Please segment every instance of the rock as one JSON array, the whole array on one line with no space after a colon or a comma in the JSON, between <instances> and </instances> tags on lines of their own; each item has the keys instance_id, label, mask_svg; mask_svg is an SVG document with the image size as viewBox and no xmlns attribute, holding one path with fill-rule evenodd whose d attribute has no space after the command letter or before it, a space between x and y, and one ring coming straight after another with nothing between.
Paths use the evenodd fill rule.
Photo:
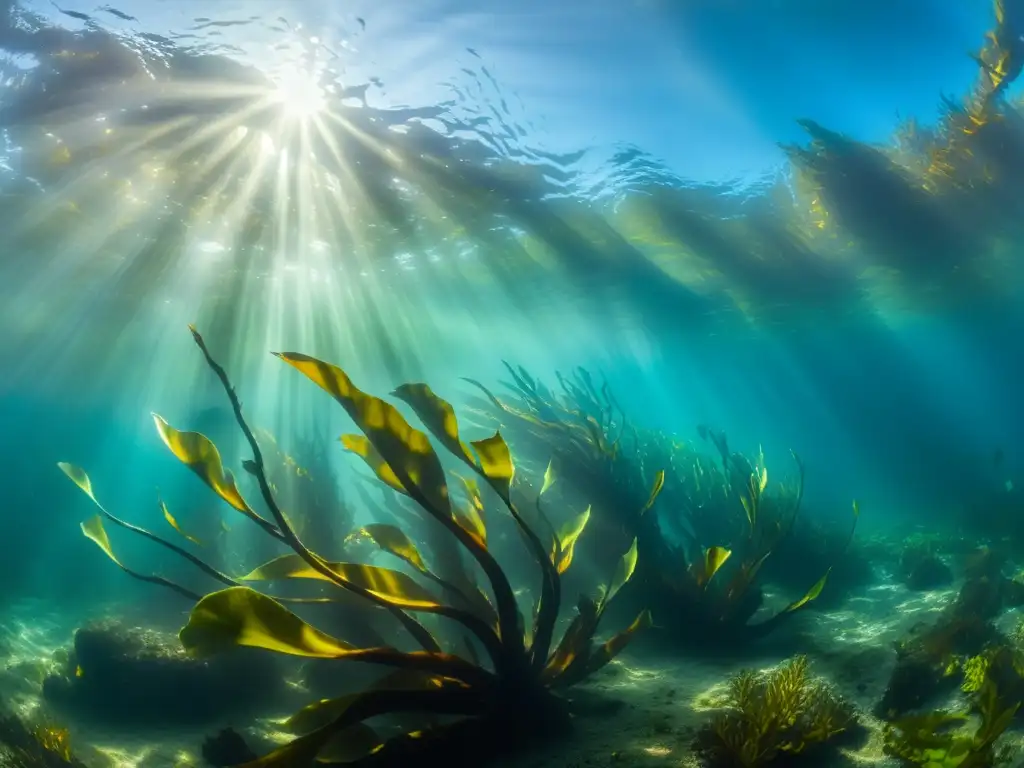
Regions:
<instances>
[{"instance_id":1,"label":"rock","mask_svg":"<svg viewBox=\"0 0 1024 768\"><path fill-rule=\"evenodd\" d=\"M153 631L125 627L115 622L81 628L75 632L73 649L59 674L50 675L43 682L43 697L67 718L89 719L120 726L157 726L202 724L224 716L253 712L282 694L284 686L280 663L274 655L243 649L209 659L195 659L188 657L174 636Z\"/></svg>"}]
</instances>

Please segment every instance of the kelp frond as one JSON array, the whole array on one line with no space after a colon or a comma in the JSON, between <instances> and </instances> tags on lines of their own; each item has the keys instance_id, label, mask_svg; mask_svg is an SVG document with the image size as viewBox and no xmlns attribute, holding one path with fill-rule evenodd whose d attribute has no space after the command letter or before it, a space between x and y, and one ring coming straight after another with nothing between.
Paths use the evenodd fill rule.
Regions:
<instances>
[{"instance_id":1,"label":"kelp frond","mask_svg":"<svg viewBox=\"0 0 1024 768\"><path fill-rule=\"evenodd\" d=\"M391 403L360 390L341 368L300 353L276 353L277 357L320 387L343 407L362 434L346 438L345 446L361 457L385 485L411 499L425 515L438 523L476 563L487 578L489 591L453 584L435 574L412 539L393 526L372 522L352 535L368 539L413 569L412 573L358 563L329 561L299 536L280 507L268 475L261 447L242 414L241 404L223 368L212 357L202 337L192 328L193 338L222 385L253 455L243 466L256 480L269 518L255 512L236 485L213 443L200 433L180 432L158 416L155 423L165 443L217 496L291 551L240 577L223 574L180 547L111 515L98 501L86 472L67 463L59 466L101 511L83 530L116 564L133 576L168 587L198 601L179 637L187 651L201 657L244 645L299 657L364 661L392 668L398 676L361 694L315 703L292 720L299 737L251 765L259 768L309 762L355 728L366 734L365 720L387 713L414 712L473 718L486 723L490 733L518 733L526 737L563 726L561 701L553 691L581 681L610 662L651 619L645 610L625 629L600 645L594 639L609 602L631 578L638 562L636 541L625 553L598 601L582 596L576 614L560 639L554 631L560 614L561 577L571 561L572 547L586 523L585 519L566 535L554 535L546 518L540 530L527 523L511 496L514 462L501 433L467 443L462 440L453 408L424 384L403 385L392 394L413 409L426 431L413 427ZM403 651L390 647L356 647L313 627L286 606L286 602L330 602L331 598L276 598L248 586L257 581L273 582L311 580L341 589L388 610L401 622L420 650ZM481 485L491 489L522 535L540 574L541 590L530 626L523 620L509 579L488 546L482 498L476 485L469 509L457 508L431 437L465 466ZM168 580L131 570L116 557L102 524L105 519L144 536L184 557L227 588L202 597ZM463 656L414 618L417 613L437 614L459 624L485 651L486 662ZM456 600L450 603L431 592L431 584ZM372 747L378 758L393 742Z\"/></svg>"},{"instance_id":2,"label":"kelp frond","mask_svg":"<svg viewBox=\"0 0 1024 768\"><path fill-rule=\"evenodd\" d=\"M764 765L827 743L856 725L856 718L852 708L842 700L824 683L809 676L807 657L799 656L773 670L759 674L749 670L741 672L729 681L729 694L726 711L716 716L698 736L697 749L711 765L752 767Z\"/></svg>"}]
</instances>

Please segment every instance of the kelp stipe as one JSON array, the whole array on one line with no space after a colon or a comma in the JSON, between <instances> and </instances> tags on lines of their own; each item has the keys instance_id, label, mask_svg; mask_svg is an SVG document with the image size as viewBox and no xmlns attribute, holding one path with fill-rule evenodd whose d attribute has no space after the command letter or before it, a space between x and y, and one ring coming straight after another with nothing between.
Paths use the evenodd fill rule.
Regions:
<instances>
[{"instance_id":1,"label":"kelp stipe","mask_svg":"<svg viewBox=\"0 0 1024 768\"><path fill-rule=\"evenodd\" d=\"M364 693L312 703L287 723L298 738L247 765L251 768L291 766L359 748L352 765L393 765L432 747L477 752L482 763L489 753L513 749L561 732L569 725L567 703L556 691L581 681L607 664L651 618L645 610L627 628L600 645L593 640L608 604L632 576L637 564L636 542L626 551L599 600L582 597L570 626L556 643L555 627L560 612L561 580L571 547L583 526L570 539L539 533L526 522L510 496L514 470L511 454L500 433L468 444L462 442L453 408L423 384L404 385L393 394L410 405L431 435L493 490L522 534L541 575L540 597L529 625L522 617L510 581L487 545L486 527L474 496L472 512L454 509L445 473L427 435L409 424L392 404L358 389L340 368L296 352L276 355L322 388L343 406L363 434L342 438L346 447L360 456L387 486L410 497L426 515L439 523L477 563L487 579L491 594L450 583L433 574L413 540L391 526L373 523L354 533L371 539L455 599L444 603L416 578L404 572L360 563L330 562L301 540L279 507L268 477L261 448L243 415L240 402L223 368L214 360L199 333L191 327L194 340L221 383L253 455L243 466L255 477L270 518L255 512L239 491L213 443L198 433L179 432L156 416L157 429L172 452L229 505L292 551L237 579L220 572L182 548L100 510L106 518L172 549L228 588L201 597L165 579L132 571L117 559L98 517L83 530L114 562L135 577L166 586L198 600L179 636L187 651L202 657L245 645L300 657L362 661L390 667L395 671ZM342 589L386 609L400 621L420 650L402 651L392 647L358 647L319 631L287 608L284 600L250 588L246 582L310 579ZM363 721L397 712L456 717L454 722L384 740ZM459 656L412 615L420 612L442 615L462 626L484 652L485 662L471 652ZM99 506L86 473L77 467L62 463L61 469ZM331 598L291 598L290 602L330 602Z\"/></svg>"}]
</instances>

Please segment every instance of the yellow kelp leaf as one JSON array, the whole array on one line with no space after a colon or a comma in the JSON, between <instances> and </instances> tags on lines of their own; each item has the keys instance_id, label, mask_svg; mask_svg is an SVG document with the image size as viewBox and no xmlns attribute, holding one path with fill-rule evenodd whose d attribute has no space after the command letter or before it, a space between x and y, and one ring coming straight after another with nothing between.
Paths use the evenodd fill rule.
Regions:
<instances>
[{"instance_id":1,"label":"yellow kelp leaf","mask_svg":"<svg viewBox=\"0 0 1024 768\"><path fill-rule=\"evenodd\" d=\"M824 588L832 568L830 566L825 573L810 589L802 598L788 606L785 611L791 612L799 609L815 599L820 595Z\"/></svg>"},{"instance_id":2,"label":"yellow kelp leaf","mask_svg":"<svg viewBox=\"0 0 1024 768\"><path fill-rule=\"evenodd\" d=\"M492 437L471 442L478 456L480 469L495 490L506 503L510 503L510 487L514 472L514 467L509 449L499 430Z\"/></svg>"},{"instance_id":3,"label":"yellow kelp leaf","mask_svg":"<svg viewBox=\"0 0 1024 768\"><path fill-rule=\"evenodd\" d=\"M336 734L321 748L316 757L316 763L328 763L334 765L350 763L367 756L382 747L382 740L373 728L365 723L357 723Z\"/></svg>"},{"instance_id":4,"label":"yellow kelp leaf","mask_svg":"<svg viewBox=\"0 0 1024 768\"><path fill-rule=\"evenodd\" d=\"M384 460L365 436L352 434L344 434L340 439L345 449L359 456L373 470L377 477L390 487L399 492L408 495L407 491L392 469Z\"/></svg>"},{"instance_id":5,"label":"yellow kelp leaf","mask_svg":"<svg viewBox=\"0 0 1024 768\"><path fill-rule=\"evenodd\" d=\"M427 574L429 571L414 542L402 531L394 525L379 523L373 523L362 527L346 536L347 542L362 538L368 539L374 543L381 549L405 561L422 573Z\"/></svg>"},{"instance_id":6,"label":"yellow kelp leaf","mask_svg":"<svg viewBox=\"0 0 1024 768\"><path fill-rule=\"evenodd\" d=\"M311 658L341 658L353 651L353 647L314 628L272 598L246 587L230 587L203 597L192 610L187 625L179 632L179 638L186 651L197 657L210 656L240 646L259 648L285 654Z\"/></svg>"},{"instance_id":7,"label":"yellow kelp leaf","mask_svg":"<svg viewBox=\"0 0 1024 768\"><path fill-rule=\"evenodd\" d=\"M763 493L767 487L768 481L768 472L766 467L762 467L759 479L759 492Z\"/></svg>"},{"instance_id":8,"label":"yellow kelp leaf","mask_svg":"<svg viewBox=\"0 0 1024 768\"><path fill-rule=\"evenodd\" d=\"M169 510L166 504L161 499L159 503L165 519L171 527L187 540L198 546L202 546L202 542L196 538L184 531Z\"/></svg>"},{"instance_id":9,"label":"yellow kelp leaf","mask_svg":"<svg viewBox=\"0 0 1024 768\"><path fill-rule=\"evenodd\" d=\"M487 546L487 532L484 520L480 512L474 504L468 503L463 508L461 512L457 511L453 513L453 517L458 525L475 540L478 545L484 548Z\"/></svg>"},{"instance_id":10,"label":"yellow kelp leaf","mask_svg":"<svg viewBox=\"0 0 1024 768\"><path fill-rule=\"evenodd\" d=\"M602 601L602 610L614 597L617 593L629 580L632 576L636 567L638 556L638 548L637 539L634 539L630 547L620 560L615 572Z\"/></svg>"},{"instance_id":11,"label":"yellow kelp leaf","mask_svg":"<svg viewBox=\"0 0 1024 768\"><path fill-rule=\"evenodd\" d=\"M459 479L463 486L466 494L475 508L482 513L484 509L484 506L479 487L475 479L465 477L457 473L453 473Z\"/></svg>"},{"instance_id":12,"label":"yellow kelp leaf","mask_svg":"<svg viewBox=\"0 0 1024 768\"><path fill-rule=\"evenodd\" d=\"M664 485L665 477L665 470L659 470L656 475L649 498L644 506L640 511L641 515L653 507Z\"/></svg>"},{"instance_id":13,"label":"yellow kelp leaf","mask_svg":"<svg viewBox=\"0 0 1024 768\"><path fill-rule=\"evenodd\" d=\"M474 479L464 477L458 473L454 473L464 487L468 500L468 505L460 512L454 513L454 518L461 528L471 535L481 547L487 548L487 536L486 522L483 515L484 506L479 487Z\"/></svg>"},{"instance_id":14,"label":"yellow kelp leaf","mask_svg":"<svg viewBox=\"0 0 1024 768\"><path fill-rule=\"evenodd\" d=\"M364 695L364 691L359 693L328 699L322 699L306 706L293 715L284 723L284 727L288 732L300 735L328 725L346 711L354 701ZM396 669L385 675L370 686L370 690L418 690L441 689L446 683L465 687L463 683L414 670Z\"/></svg>"},{"instance_id":15,"label":"yellow kelp leaf","mask_svg":"<svg viewBox=\"0 0 1024 768\"><path fill-rule=\"evenodd\" d=\"M412 492L406 481L410 481L427 504L431 513L449 518L451 512L444 472L439 459L425 434L411 426L392 404L358 389L343 370L335 366L299 353L274 353L281 359L305 375L338 401L369 440L408 491Z\"/></svg>"},{"instance_id":16,"label":"yellow kelp leaf","mask_svg":"<svg viewBox=\"0 0 1024 768\"><path fill-rule=\"evenodd\" d=\"M563 573L570 567L573 559L575 544L587 525L591 514L591 506L588 505L584 512L570 520L557 533L560 552L560 558L556 564L559 575Z\"/></svg>"},{"instance_id":17,"label":"yellow kelp leaf","mask_svg":"<svg viewBox=\"0 0 1024 768\"><path fill-rule=\"evenodd\" d=\"M753 528L755 521L756 508L753 501L745 495L741 495L740 500L745 511L749 525Z\"/></svg>"},{"instance_id":18,"label":"yellow kelp leaf","mask_svg":"<svg viewBox=\"0 0 1024 768\"><path fill-rule=\"evenodd\" d=\"M542 486L540 491L539 496L543 496L551 487L555 481L555 475L553 469L553 460L549 460L549 462L544 473Z\"/></svg>"},{"instance_id":19,"label":"yellow kelp leaf","mask_svg":"<svg viewBox=\"0 0 1024 768\"><path fill-rule=\"evenodd\" d=\"M95 503L99 504L94 495L90 479L85 471L79 467L66 462L58 462L57 466Z\"/></svg>"},{"instance_id":20,"label":"yellow kelp leaf","mask_svg":"<svg viewBox=\"0 0 1024 768\"><path fill-rule=\"evenodd\" d=\"M703 585L709 583L714 576L731 555L731 550L721 546L716 545L706 549L704 553L704 560L702 573L698 581L698 585Z\"/></svg>"},{"instance_id":21,"label":"yellow kelp leaf","mask_svg":"<svg viewBox=\"0 0 1024 768\"><path fill-rule=\"evenodd\" d=\"M618 655L629 643L637 632L651 626L653 622L650 610L643 610L629 627L613 636L596 650L587 661L585 674L589 676L602 668Z\"/></svg>"},{"instance_id":22,"label":"yellow kelp leaf","mask_svg":"<svg viewBox=\"0 0 1024 768\"><path fill-rule=\"evenodd\" d=\"M181 432L171 426L159 415L153 414L154 421L158 432L164 442L174 455L191 469L216 493L238 511L249 514L254 514L238 491L232 473L223 468L221 457L214 443L199 432Z\"/></svg>"},{"instance_id":23,"label":"yellow kelp leaf","mask_svg":"<svg viewBox=\"0 0 1024 768\"><path fill-rule=\"evenodd\" d=\"M341 578L369 592L375 596L397 607L413 609L433 609L440 605L430 593L408 575L400 571L357 563L323 562L324 566ZM303 560L299 555L293 553L280 556L262 565L240 579L244 581L266 581L284 579L305 579L330 580Z\"/></svg>"},{"instance_id":24,"label":"yellow kelp leaf","mask_svg":"<svg viewBox=\"0 0 1024 768\"><path fill-rule=\"evenodd\" d=\"M106 554L109 559L122 569L127 570L114 553L107 533L100 515L99 514L80 524L81 529L84 535L93 542Z\"/></svg>"},{"instance_id":25,"label":"yellow kelp leaf","mask_svg":"<svg viewBox=\"0 0 1024 768\"><path fill-rule=\"evenodd\" d=\"M476 466L476 460L468 447L460 438L457 417L450 403L436 395L426 383L401 384L392 394L407 403L430 432L445 448L471 466Z\"/></svg>"}]
</instances>

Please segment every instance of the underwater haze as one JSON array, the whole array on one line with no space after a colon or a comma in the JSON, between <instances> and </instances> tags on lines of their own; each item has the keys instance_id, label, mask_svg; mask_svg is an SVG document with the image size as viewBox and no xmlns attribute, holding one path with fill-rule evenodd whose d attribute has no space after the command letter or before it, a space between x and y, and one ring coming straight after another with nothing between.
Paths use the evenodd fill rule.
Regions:
<instances>
[{"instance_id":1,"label":"underwater haze","mask_svg":"<svg viewBox=\"0 0 1024 768\"><path fill-rule=\"evenodd\" d=\"M596 2L122 0L117 4L0 0L0 458L6 471L0 516L0 766L19 768L304 768L316 762L378 768L441 761L452 766L986 766L1024 761L1024 452L1024 228L1024 1L603 0Z\"/></svg>"}]
</instances>

